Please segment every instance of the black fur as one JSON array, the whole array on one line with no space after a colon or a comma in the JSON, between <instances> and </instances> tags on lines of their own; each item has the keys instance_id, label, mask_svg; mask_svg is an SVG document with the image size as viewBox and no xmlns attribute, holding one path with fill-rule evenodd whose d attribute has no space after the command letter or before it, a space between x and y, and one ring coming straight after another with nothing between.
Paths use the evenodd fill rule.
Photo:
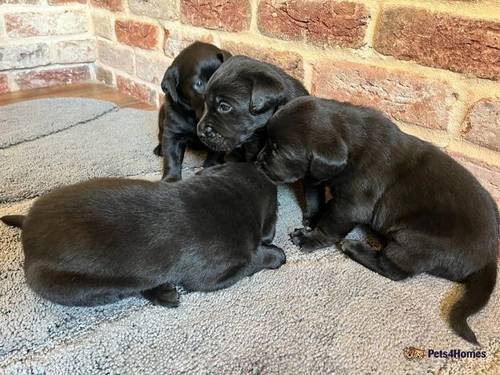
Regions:
<instances>
[{"instance_id":1,"label":"black fur","mask_svg":"<svg viewBox=\"0 0 500 375\"><path fill-rule=\"evenodd\" d=\"M288 183L304 178L312 185L327 182L334 198L312 216L315 224L312 230L301 228L292 233L293 242L307 252L340 242L345 254L370 269L393 280L401 280L423 272L465 284L466 294L451 308L450 323L456 334L477 345L476 337L465 319L481 309L488 301L496 282L499 227L497 206L489 194L469 172L445 153L429 143L400 131L396 125L377 111L331 100L308 97L295 99L278 111L268 123L269 142L259 156L259 163L270 179L277 183ZM341 239L358 224L367 225L385 237L385 245L381 251L375 251L362 242ZM319 207L320 202L308 205Z\"/></svg>"},{"instance_id":2,"label":"black fur","mask_svg":"<svg viewBox=\"0 0 500 375\"><path fill-rule=\"evenodd\" d=\"M250 163L229 163L205 169L201 174L175 184L127 179L108 178L96 179L54 190L36 201L24 221L22 239L25 258L24 266L27 283L35 292L47 299L59 304L87 306L109 303L140 292L154 303L171 307L178 306L177 285L191 291L210 291L230 286L245 277L266 268L279 268L285 261L285 252L271 244L275 231L277 199L276 187ZM1 218L6 223L15 224L8 217Z\"/></svg>"},{"instance_id":3,"label":"black fur","mask_svg":"<svg viewBox=\"0 0 500 375\"><path fill-rule=\"evenodd\" d=\"M215 151L229 151L242 147L241 152L245 161L254 161L265 140L265 126L268 120L279 107L295 97L308 95L307 91L301 83L276 66L243 56L235 56L230 58L217 70L209 81L205 98L205 111L197 127L198 135L201 141Z\"/></svg>"},{"instance_id":4,"label":"black fur","mask_svg":"<svg viewBox=\"0 0 500 375\"><path fill-rule=\"evenodd\" d=\"M1 221L10 226L21 228L22 228L24 224L25 216L23 215L7 215L0 218Z\"/></svg>"},{"instance_id":5,"label":"black fur","mask_svg":"<svg viewBox=\"0 0 500 375\"><path fill-rule=\"evenodd\" d=\"M231 56L228 52L220 49L210 44L199 42L195 42L183 50L175 59L164 75L161 86L166 95L164 105L160 108L158 121L159 125L159 144L154 150L155 155L164 156L163 178L169 181L176 181L181 179L182 163L186 146L198 148L203 146L196 135L196 125L203 111L204 103L204 94L208 80L220 65ZM222 163L224 159L224 153L209 150L204 166L209 166Z\"/></svg>"}]
</instances>

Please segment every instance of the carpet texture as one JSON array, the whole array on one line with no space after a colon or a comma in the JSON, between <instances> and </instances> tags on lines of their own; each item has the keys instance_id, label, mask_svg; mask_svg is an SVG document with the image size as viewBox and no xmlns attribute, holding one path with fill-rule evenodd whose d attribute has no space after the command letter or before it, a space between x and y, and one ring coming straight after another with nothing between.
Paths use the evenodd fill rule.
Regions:
<instances>
[{"instance_id":1,"label":"carpet texture","mask_svg":"<svg viewBox=\"0 0 500 375\"><path fill-rule=\"evenodd\" d=\"M287 252L287 263L278 270L261 272L228 289L212 293L182 294L180 308L170 309L153 306L139 298L131 298L112 305L93 308L69 308L52 304L37 297L25 286L22 268L23 258L19 230L0 225L0 373L11 374L149 374L153 373L266 374L386 373L495 374L500 372L500 298L497 287L486 309L469 321L486 351L486 358L474 359L427 358L409 361L403 354L403 348L410 346L425 349L447 350L451 349L472 350L471 346L453 334L446 324L446 305L457 296L459 288L456 284L427 276L420 276L404 282L392 282L345 258L334 247L304 255L288 240L288 233L300 224L301 213L297 199L290 187L279 188L279 218L275 242ZM97 176L132 176L159 179L162 161L151 153L156 143L156 113L120 108L108 103L84 99L47 99L0 107L0 215L27 212L35 197L57 186ZM185 178L202 164L203 155L188 153L184 170Z\"/></svg>"}]
</instances>

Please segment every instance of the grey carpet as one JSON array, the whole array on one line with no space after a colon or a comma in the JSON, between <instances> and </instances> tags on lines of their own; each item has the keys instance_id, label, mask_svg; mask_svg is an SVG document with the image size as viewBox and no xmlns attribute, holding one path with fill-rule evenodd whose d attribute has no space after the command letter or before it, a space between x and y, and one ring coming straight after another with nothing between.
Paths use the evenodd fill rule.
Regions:
<instances>
[{"instance_id":1,"label":"grey carpet","mask_svg":"<svg viewBox=\"0 0 500 375\"><path fill-rule=\"evenodd\" d=\"M300 209L291 188L282 187L279 192L279 219L275 243L284 248L289 259L280 270L262 272L226 290L207 294L195 293L182 295L180 308L171 310L153 306L138 298L127 299L117 304L95 308L71 308L54 305L37 297L24 284L19 230L0 225L0 373L11 374L153 374L205 373L216 374L242 373L246 374L407 373L438 372L442 374L498 373L500 358L500 297L497 288L489 304L471 323L487 353L487 358L452 360L439 358L410 361L403 356L403 348L409 346L446 350L455 348L467 350L472 347L452 334L444 319L445 302L452 299L457 286L449 282L426 276L398 283L383 278L346 259L334 247L306 255L301 253L288 241L288 233L300 224ZM54 134L52 128L27 130L25 134L38 134L37 139L0 150L2 169L0 177L0 214L27 212L33 200L28 199L59 185L85 179L91 176L126 176L159 178L160 162L151 152L156 143L156 113L116 108L102 116L96 116L104 104L99 103L94 110L68 120L66 129ZM68 100L46 100L55 119L63 118ZM189 153L185 171L186 177L202 163L201 155ZM19 110L10 112L9 122L28 117ZM0 142L5 142L3 126L0 122ZM36 123L26 123L25 127L36 127Z\"/></svg>"}]
</instances>

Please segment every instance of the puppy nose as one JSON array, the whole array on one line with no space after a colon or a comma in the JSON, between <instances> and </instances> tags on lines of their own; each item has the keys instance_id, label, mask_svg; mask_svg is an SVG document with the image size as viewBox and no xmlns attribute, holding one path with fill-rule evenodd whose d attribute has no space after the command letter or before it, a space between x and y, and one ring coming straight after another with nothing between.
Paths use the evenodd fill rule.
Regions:
<instances>
[{"instance_id":1,"label":"puppy nose","mask_svg":"<svg viewBox=\"0 0 500 375\"><path fill-rule=\"evenodd\" d=\"M205 133L207 134L211 134L213 132L213 128L211 126L207 126L205 129Z\"/></svg>"}]
</instances>

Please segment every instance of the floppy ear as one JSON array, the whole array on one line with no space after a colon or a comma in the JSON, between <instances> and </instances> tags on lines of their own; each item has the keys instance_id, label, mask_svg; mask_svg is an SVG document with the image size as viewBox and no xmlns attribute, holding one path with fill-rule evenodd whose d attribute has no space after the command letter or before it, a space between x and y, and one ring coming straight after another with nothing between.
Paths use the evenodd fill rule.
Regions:
<instances>
[{"instance_id":1,"label":"floppy ear","mask_svg":"<svg viewBox=\"0 0 500 375\"><path fill-rule=\"evenodd\" d=\"M257 73L252 79L252 93L250 103L250 113L255 115L263 113L271 109L276 110L278 106L279 106L285 102L284 87L282 83L275 77L266 73Z\"/></svg>"},{"instance_id":2,"label":"floppy ear","mask_svg":"<svg viewBox=\"0 0 500 375\"><path fill-rule=\"evenodd\" d=\"M216 54L217 58L221 61L222 64L224 62L232 56L233 55L229 52L225 50L219 50L221 51Z\"/></svg>"},{"instance_id":3,"label":"floppy ear","mask_svg":"<svg viewBox=\"0 0 500 375\"><path fill-rule=\"evenodd\" d=\"M170 66L165 73L163 79L161 83L161 87L165 94L169 94L174 102L178 102L179 98L177 92L177 86L179 82L179 74L177 66Z\"/></svg>"},{"instance_id":4,"label":"floppy ear","mask_svg":"<svg viewBox=\"0 0 500 375\"><path fill-rule=\"evenodd\" d=\"M347 145L341 140L328 145L324 144L319 144L315 146L315 149L310 156L310 162L309 173L315 180L322 181L333 177L341 172L347 165L348 152Z\"/></svg>"}]
</instances>

